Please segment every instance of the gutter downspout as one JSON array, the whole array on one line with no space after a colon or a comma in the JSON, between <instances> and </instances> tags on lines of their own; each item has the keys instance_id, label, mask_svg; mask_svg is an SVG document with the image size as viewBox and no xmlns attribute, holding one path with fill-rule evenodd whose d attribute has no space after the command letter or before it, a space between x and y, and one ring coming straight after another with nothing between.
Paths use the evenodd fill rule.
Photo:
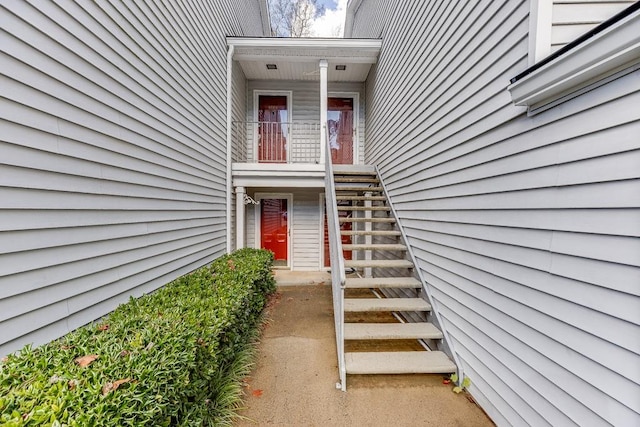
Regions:
<instances>
[{"instance_id":1,"label":"gutter downspout","mask_svg":"<svg viewBox=\"0 0 640 427\"><path fill-rule=\"evenodd\" d=\"M227 127L226 142L226 165L227 169L226 174L226 196L227 200L226 205L226 249L227 253L232 253L232 99L232 74L234 46L229 45L227 55L227 80L226 95L227 106L226 123Z\"/></svg>"}]
</instances>

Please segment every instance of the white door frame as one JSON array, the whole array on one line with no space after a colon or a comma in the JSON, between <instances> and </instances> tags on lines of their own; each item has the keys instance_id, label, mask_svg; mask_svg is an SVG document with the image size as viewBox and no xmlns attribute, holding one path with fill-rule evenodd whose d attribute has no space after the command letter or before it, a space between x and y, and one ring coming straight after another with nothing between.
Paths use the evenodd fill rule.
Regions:
<instances>
[{"instance_id":1,"label":"white door frame","mask_svg":"<svg viewBox=\"0 0 640 427\"><path fill-rule=\"evenodd\" d=\"M359 133L360 129L359 116L359 92L332 92L334 91L328 93L328 98L353 98L353 121L354 125L353 144L353 164L356 165L360 164L358 155L359 153Z\"/></svg>"},{"instance_id":2,"label":"white door frame","mask_svg":"<svg viewBox=\"0 0 640 427\"><path fill-rule=\"evenodd\" d=\"M258 123L259 95L274 96L286 96L287 100L287 106L288 122L293 122L292 102L293 92L284 90L271 90L255 89L253 92L253 122ZM253 131L253 145L254 161L258 163L258 126L255 124ZM288 137L286 155L287 153L286 159L288 164L290 161L290 152L289 148L293 140L292 137L292 130L293 126L288 126Z\"/></svg>"},{"instance_id":3,"label":"white door frame","mask_svg":"<svg viewBox=\"0 0 640 427\"><path fill-rule=\"evenodd\" d=\"M263 199L287 199L287 266L274 266L274 268L289 269L293 270L294 263L293 260L293 240L291 231L293 222L293 193L255 193L254 199L259 202ZM255 219L255 247L259 249L261 246L261 208L260 204L254 205Z\"/></svg>"}]
</instances>

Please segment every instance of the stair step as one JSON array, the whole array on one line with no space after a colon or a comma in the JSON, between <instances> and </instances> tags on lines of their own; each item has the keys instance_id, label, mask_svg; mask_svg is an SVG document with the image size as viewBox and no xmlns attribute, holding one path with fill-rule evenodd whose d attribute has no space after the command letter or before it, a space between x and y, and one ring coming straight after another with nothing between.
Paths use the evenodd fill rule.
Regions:
<instances>
[{"instance_id":1,"label":"stair step","mask_svg":"<svg viewBox=\"0 0 640 427\"><path fill-rule=\"evenodd\" d=\"M384 196L357 196L341 195L336 197L337 200L360 201L386 201L386 197Z\"/></svg>"},{"instance_id":2,"label":"stair step","mask_svg":"<svg viewBox=\"0 0 640 427\"><path fill-rule=\"evenodd\" d=\"M394 218L380 218L376 217L370 218L354 218L351 217L347 218L339 218L339 223L353 222L364 223L362 222L383 223L394 223L396 222Z\"/></svg>"},{"instance_id":3,"label":"stair step","mask_svg":"<svg viewBox=\"0 0 640 427\"><path fill-rule=\"evenodd\" d=\"M391 208L386 206L372 206L368 207L362 206L338 206L337 209L339 211L391 211Z\"/></svg>"},{"instance_id":4,"label":"stair step","mask_svg":"<svg viewBox=\"0 0 640 427\"><path fill-rule=\"evenodd\" d=\"M390 312L413 311L431 311L431 307L429 303L421 298L344 298L344 312Z\"/></svg>"},{"instance_id":5,"label":"stair step","mask_svg":"<svg viewBox=\"0 0 640 427\"><path fill-rule=\"evenodd\" d=\"M383 236L401 236L401 232L394 230L341 230L341 235L345 235L353 236L360 235Z\"/></svg>"},{"instance_id":6,"label":"stair step","mask_svg":"<svg viewBox=\"0 0 640 427\"><path fill-rule=\"evenodd\" d=\"M376 171L374 166L366 165L344 165L337 164L333 165L334 175L368 175L377 176Z\"/></svg>"},{"instance_id":7,"label":"stair step","mask_svg":"<svg viewBox=\"0 0 640 427\"><path fill-rule=\"evenodd\" d=\"M344 340L382 340L405 339L443 339L443 333L431 323L346 323L344 326Z\"/></svg>"},{"instance_id":8,"label":"stair step","mask_svg":"<svg viewBox=\"0 0 640 427\"><path fill-rule=\"evenodd\" d=\"M407 249L406 245L398 244L343 244L342 246L343 250L371 250L394 251L406 251Z\"/></svg>"},{"instance_id":9,"label":"stair step","mask_svg":"<svg viewBox=\"0 0 640 427\"><path fill-rule=\"evenodd\" d=\"M370 178L361 176L355 177L356 176L346 177L335 177L334 175L334 182L337 183L368 183L375 184L379 183L379 179L377 178Z\"/></svg>"},{"instance_id":10,"label":"stair step","mask_svg":"<svg viewBox=\"0 0 640 427\"><path fill-rule=\"evenodd\" d=\"M392 260L377 260L345 260L344 264L346 268L409 268L413 268L414 266L412 262L407 260L402 259Z\"/></svg>"},{"instance_id":11,"label":"stair step","mask_svg":"<svg viewBox=\"0 0 640 427\"><path fill-rule=\"evenodd\" d=\"M345 288L357 289L378 288L410 288L417 289L421 288L421 282L412 277L393 277L387 278L382 277L378 278L346 278Z\"/></svg>"},{"instance_id":12,"label":"stair step","mask_svg":"<svg viewBox=\"0 0 640 427\"><path fill-rule=\"evenodd\" d=\"M383 187L374 186L376 187L362 186L336 186L335 189L337 191L363 192L379 192L383 191Z\"/></svg>"},{"instance_id":13,"label":"stair step","mask_svg":"<svg viewBox=\"0 0 640 427\"><path fill-rule=\"evenodd\" d=\"M412 351L408 352L353 352L345 353L346 371L349 374L409 374L432 373L452 373L456 371L456 367L454 363L449 360L445 353L438 351Z\"/></svg>"}]
</instances>

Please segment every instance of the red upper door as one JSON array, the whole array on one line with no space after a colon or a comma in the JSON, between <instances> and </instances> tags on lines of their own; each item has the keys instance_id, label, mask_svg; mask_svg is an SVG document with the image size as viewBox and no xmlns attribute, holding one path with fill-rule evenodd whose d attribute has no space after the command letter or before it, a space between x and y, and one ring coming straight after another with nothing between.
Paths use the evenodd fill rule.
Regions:
<instances>
[{"instance_id":1,"label":"red upper door","mask_svg":"<svg viewBox=\"0 0 640 427\"><path fill-rule=\"evenodd\" d=\"M331 149L332 162L335 164L353 164L354 160L353 156L354 150L353 142L354 132L354 123L353 114L354 102L353 98L340 98L330 97L328 100L328 118L329 139L328 143Z\"/></svg>"},{"instance_id":2,"label":"red upper door","mask_svg":"<svg viewBox=\"0 0 640 427\"><path fill-rule=\"evenodd\" d=\"M279 266L288 266L288 208L287 199L260 199L261 223L261 248L271 250L275 255L274 265Z\"/></svg>"},{"instance_id":3,"label":"red upper door","mask_svg":"<svg viewBox=\"0 0 640 427\"><path fill-rule=\"evenodd\" d=\"M287 104L287 96L281 96L259 95L258 100L258 162L286 163L287 159L288 117Z\"/></svg>"}]
</instances>

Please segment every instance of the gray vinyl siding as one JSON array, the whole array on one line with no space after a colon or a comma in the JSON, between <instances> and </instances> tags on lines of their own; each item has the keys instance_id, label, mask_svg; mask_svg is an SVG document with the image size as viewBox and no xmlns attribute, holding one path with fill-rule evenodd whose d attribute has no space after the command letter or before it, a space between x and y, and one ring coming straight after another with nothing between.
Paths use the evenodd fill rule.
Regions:
<instances>
[{"instance_id":1,"label":"gray vinyl siding","mask_svg":"<svg viewBox=\"0 0 640 427\"><path fill-rule=\"evenodd\" d=\"M560 48L632 4L635 0L554 0L552 12L551 49L552 52Z\"/></svg>"},{"instance_id":2,"label":"gray vinyl siding","mask_svg":"<svg viewBox=\"0 0 640 427\"><path fill-rule=\"evenodd\" d=\"M225 251L226 222L226 36L259 33L254 13L238 14L242 11L259 10L258 2L181 3L0 1L0 87L0 312L0 354L9 353L28 343L41 344L104 315L129 298L153 291L171 280L221 255ZM244 94L235 110L244 111Z\"/></svg>"},{"instance_id":3,"label":"gray vinyl siding","mask_svg":"<svg viewBox=\"0 0 640 427\"><path fill-rule=\"evenodd\" d=\"M362 0L359 7L355 12L357 19L353 20L352 33L353 37L362 38L381 38L394 3L387 0Z\"/></svg>"},{"instance_id":4,"label":"gray vinyl siding","mask_svg":"<svg viewBox=\"0 0 640 427\"><path fill-rule=\"evenodd\" d=\"M305 122L320 122L320 91L319 82L313 81L272 81L252 80L248 82L246 121L254 121L254 90L267 91L271 90L278 91L292 91L292 109L291 120ZM359 94L358 123L358 163L363 165L364 159L365 98L364 93L364 85L360 83L350 83L328 82L328 92L350 92ZM247 147L248 159L254 159L254 144L252 135L248 135Z\"/></svg>"},{"instance_id":5,"label":"gray vinyl siding","mask_svg":"<svg viewBox=\"0 0 640 427\"><path fill-rule=\"evenodd\" d=\"M640 425L640 150L640 71L632 72L530 118L523 108L514 107L506 89L510 78L527 68L528 2L427 2L415 0L394 8L385 31L381 56L366 82L367 108L366 163L377 164L425 278L463 368L472 381L470 392L498 425Z\"/></svg>"},{"instance_id":6,"label":"gray vinyl siding","mask_svg":"<svg viewBox=\"0 0 640 427\"><path fill-rule=\"evenodd\" d=\"M288 193L293 195L293 207L292 212L293 222L291 226L292 240L292 266L295 271L317 271L321 269L322 236L320 232L321 223L320 210L320 190L303 190L297 189L267 188L269 189L250 190L249 195L255 198L255 193ZM255 206L248 204L246 214L246 241L247 247L260 247L260 241L256 237L256 222L259 218L259 206L257 216Z\"/></svg>"}]
</instances>

